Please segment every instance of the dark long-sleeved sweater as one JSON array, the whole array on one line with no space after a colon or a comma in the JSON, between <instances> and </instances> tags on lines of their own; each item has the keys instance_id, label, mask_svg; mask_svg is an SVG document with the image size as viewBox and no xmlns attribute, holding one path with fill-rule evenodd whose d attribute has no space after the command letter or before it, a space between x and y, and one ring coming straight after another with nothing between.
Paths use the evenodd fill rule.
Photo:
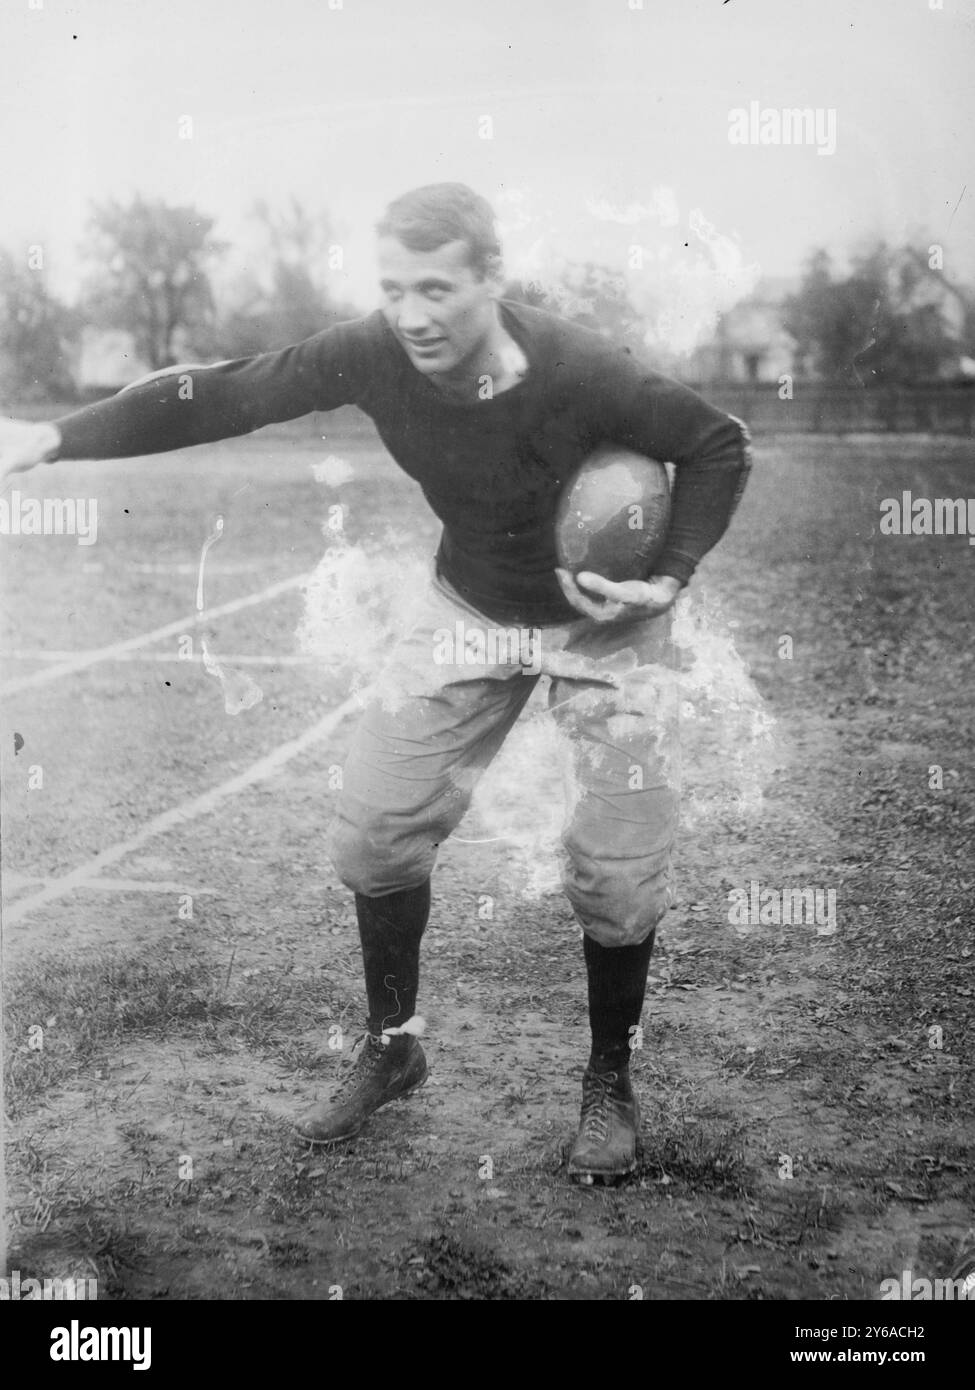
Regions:
<instances>
[{"instance_id":1,"label":"dark long-sleeved sweater","mask_svg":"<svg viewBox=\"0 0 975 1390\"><path fill-rule=\"evenodd\" d=\"M372 418L393 459L418 483L444 528L437 560L441 574L478 609L498 621L546 624L578 617L562 596L555 574L554 515L561 487L596 445L610 441L675 465L672 519L665 548L653 571L688 581L698 562L723 534L744 486L750 461L746 427L681 385L656 373L599 335L538 309L502 300L503 324L525 353L529 368L521 383L491 398L456 404L412 365L380 312L337 326L280 351L191 370L192 391L181 388L179 369L60 419L61 458L127 457L166 451L234 436L309 413L354 403Z\"/></svg>"}]
</instances>

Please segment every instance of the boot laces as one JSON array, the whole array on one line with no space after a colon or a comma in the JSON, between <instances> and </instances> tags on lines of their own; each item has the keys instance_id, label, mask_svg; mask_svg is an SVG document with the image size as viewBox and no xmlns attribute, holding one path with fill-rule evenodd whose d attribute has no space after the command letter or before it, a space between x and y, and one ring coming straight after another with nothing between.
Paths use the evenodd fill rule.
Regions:
<instances>
[{"instance_id":1,"label":"boot laces","mask_svg":"<svg viewBox=\"0 0 975 1390\"><path fill-rule=\"evenodd\" d=\"M357 1038L348 1056L343 1062L345 1073L332 1094L332 1099L341 1099L347 1096L371 1076L383 1060L384 1050L377 1038L367 1032Z\"/></svg>"},{"instance_id":2,"label":"boot laces","mask_svg":"<svg viewBox=\"0 0 975 1390\"><path fill-rule=\"evenodd\" d=\"M618 1079L614 1071L606 1074L591 1073L585 1078L582 1111L582 1125L586 1136L603 1143L608 1138L611 1108L611 1089Z\"/></svg>"}]
</instances>

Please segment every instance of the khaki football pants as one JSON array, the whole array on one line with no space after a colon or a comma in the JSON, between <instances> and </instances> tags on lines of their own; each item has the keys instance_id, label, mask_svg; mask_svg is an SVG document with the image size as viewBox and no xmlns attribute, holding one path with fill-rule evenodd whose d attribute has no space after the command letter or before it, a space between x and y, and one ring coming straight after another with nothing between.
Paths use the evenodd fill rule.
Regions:
<instances>
[{"instance_id":1,"label":"khaki football pants","mask_svg":"<svg viewBox=\"0 0 975 1390\"><path fill-rule=\"evenodd\" d=\"M348 756L329 848L340 879L355 892L377 897L418 886L432 874L439 847L462 820L478 778L499 749L543 674L551 679L547 702L569 765L570 807L564 834L563 885L582 930L604 946L626 946L644 941L672 903L672 851L678 815L677 693L670 613L621 625L599 625L587 619L533 629L502 626L471 607L442 579L432 575L411 628L393 649L387 667L371 691Z\"/></svg>"}]
</instances>

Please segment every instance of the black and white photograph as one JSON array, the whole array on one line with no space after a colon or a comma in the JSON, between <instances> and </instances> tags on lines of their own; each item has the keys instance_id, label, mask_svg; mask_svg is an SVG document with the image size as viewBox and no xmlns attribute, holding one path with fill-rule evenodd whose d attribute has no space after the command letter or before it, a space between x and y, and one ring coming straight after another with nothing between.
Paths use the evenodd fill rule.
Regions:
<instances>
[{"instance_id":1,"label":"black and white photograph","mask_svg":"<svg viewBox=\"0 0 975 1390\"><path fill-rule=\"evenodd\" d=\"M41 1360L153 1364L153 1308L206 1303L667 1301L686 1322L691 1304L776 1303L790 1340L774 1364L926 1362L920 1304L975 1300L975 723L975 3L942 0L1 0L0 11L0 763L2 1014L0 1301L55 1303ZM184 1354L159 1325L156 1364Z\"/></svg>"}]
</instances>

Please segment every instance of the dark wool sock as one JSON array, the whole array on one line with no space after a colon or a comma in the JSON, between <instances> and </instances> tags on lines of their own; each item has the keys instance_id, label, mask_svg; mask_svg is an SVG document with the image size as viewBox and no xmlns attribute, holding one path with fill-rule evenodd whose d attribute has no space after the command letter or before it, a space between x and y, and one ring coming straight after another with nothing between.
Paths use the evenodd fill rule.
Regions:
<instances>
[{"instance_id":1,"label":"dark wool sock","mask_svg":"<svg viewBox=\"0 0 975 1390\"><path fill-rule=\"evenodd\" d=\"M429 917L431 895L429 879L419 887L380 897L369 897L356 893L355 899L364 967L368 1006L368 1025L370 1033L379 1036L384 1026L399 1027L415 1013L418 984L420 942Z\"/></svg>"},{"instance_id":2,"label":"dark wool sock","mask_svg":"<svg viewBox=\"0 0 975 1390\"><path fill-rule=\"evenodd\" d=\"M644 943L637 945L614 948L604 947L587 935L582 940L588 975L588 997L592 1045L589 1066L597 1072L615 1071L619 1073L627 1068L630 1060L630 1027L639 1023L644 1000L649 965L655 937L653 931Z\"/></svg>"}]
</instances>

